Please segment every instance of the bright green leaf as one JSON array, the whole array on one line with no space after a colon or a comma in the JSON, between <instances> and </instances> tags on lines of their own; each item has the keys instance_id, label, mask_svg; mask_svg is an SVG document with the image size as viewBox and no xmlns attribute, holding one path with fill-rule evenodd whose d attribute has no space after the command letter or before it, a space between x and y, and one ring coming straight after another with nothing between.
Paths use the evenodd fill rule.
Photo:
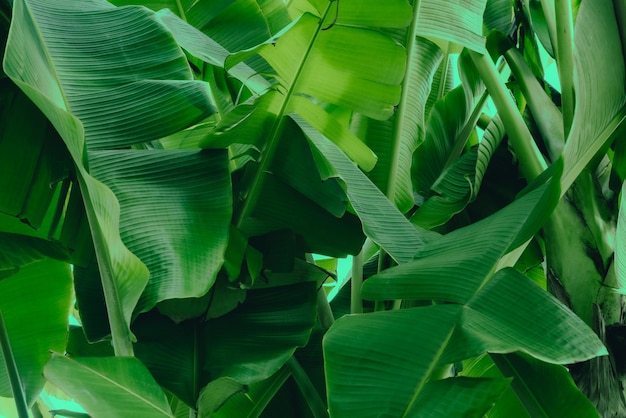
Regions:
<instances>
[{"instance_id":1,"label":"bright green leaf","mask_svg":"<svg viewBox=\"0 0 626 418\"><path fill-rule=\"evenodd\" d=\"M43 367L50 357L50 350L64 350L65 346L71 297L71 272L68 264L50 259L45 259L23 267L15 274L0 281L0 305L16 365L23 385L27 401L32 404L43 387L45 382L42 376ZM0 364L0 396L12 397L4 360Z\"/></svg>"},{"instance_id":2,"label":"bright green leaf","mask_svg":"<svg viewBox=\"0 0 626 418\"><path fill-rule=\"evenodd\" d=\"M138 416L147 418L158 417L173 417L165 395L142 363L135 358L112 357L106 358L71 358L55 353L44 369L45 377L71 396L95 418L106 418L127 415L130 411Z\"/></svg>"}]
</instances>

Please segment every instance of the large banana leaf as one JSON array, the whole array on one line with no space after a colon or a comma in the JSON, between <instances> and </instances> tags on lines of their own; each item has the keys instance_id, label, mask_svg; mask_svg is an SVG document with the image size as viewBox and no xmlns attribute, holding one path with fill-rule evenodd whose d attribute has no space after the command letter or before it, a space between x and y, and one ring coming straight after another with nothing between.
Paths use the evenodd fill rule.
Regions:
<instances>
[{"instance_id":1,"label":"large banana leaf","mask_svg":"<svg viewBox=\"0 0 626 418\"><path fill-rule=\"evenodd\" d=\"M486 0L464 0L442 7L440 0L423 0L413 2L419 9L418 19L414 19L413 23L417 28L416 35L432 38L437 41L449 42L478 51L484 51L484 40L482 36L482 17L485 7ZM400 0L389 1L382 3L375 0L343 0L338 9L336 24L341 25L358 25L396 27L402 27L407 25L411 19L406 15L409 8L408 2ZM292 2L292 14L305 11L311 12L322 15L330 3L326 0L297 0Z\"/></svg>"},{"instance_id":2,"label":"large banana leaf","mask_svg":"<svg viewBox=\"0 0 626 418\"><path fill-rule=\"evenodd\" d=\"M45 239L55 231L50 231L53 217L47 212L54 212L65 199L65 194L60 193L60 182L67 174L67 168L69 161L53 128L33 103L8 79L0 81L0 159L0 188L1 192L0 212L17 217L22 222L30 226L32 230L31 234Z\"/></svg>"},{"instance_id":3,"label":"large banana leaf","mask_svg":"<svg viewBox=\"0 0 626 418\"><path fill-rule=\"evenodd\" d=\"M601 148L606 145L626 117L626 98L624 94L626 74L619 31L613 6L608 2L583 2L580 7L576 21L574 40L574 60L577 77L575 78L576 106L570 134L563 152L565 166L562 184L564 193Z\"/></svg>"},{"instance_id":4,"label":"large banana leaf","mask_svg":"<svg viewBox=\"0 0 626 418\"><path fill-rule=\"evenodd\" d=\"M355 128L368 146L376 153L379 163L367 174L374 184L393 201L403 214L414 206L414 201L411 177L411 167L413 151L424 138L424 116L426 103L430 92L433 75L442 59L443 55L439 47L424 38L416 37L412 31L409 35L407 48L409 55L407 62L407 69L403 87L402 99L398 107L398 112L388 120L382 121L360 117Z\"/></svg>"},{"instance_id":5,"label":"large banana leaf","mask_svg":"<svg viewBox=\"0 0 626 418\"><path fill-rule=\"evenodd\" d=\"M45 384L42 374L44 366L50 357L50 350L64 350L71 297L71 274L68 264L47 258L27 266L23 266L17 273L0 281L0 310L4 319L11 348L27 402L32 404ZM0 364L0 396L12 397L11 389L4 360Z\"/></svg>"},{"instance_id":6,"label":"large banana leaf","mask_svg":"<svg viewBox=\"0 0 626 418\"><path fill-rule=\"evenodd\" d=\"M291 100L298 95L307 95L382 119L389 117L400 98L400 88L405 66L405 55L401 47L394 44L391 38L362 26L356 27L335 26L332 30L322 31L318 22L326 16L303 14L286 33L276 40L272 40L254 49L274 68L282 93L278 99L273 112L277 114L278 120L294 109L312 124L321 127L333 123L331 118L300 99ZM383 16L371 10L360 9L361 25L403 27L407 22L411 8L401 0L397 0L387 6L388 13ZM268 148L272 149L279 136L282 125L274 123L267 135L270 139ZM335 129L331 139L339 141L350 136L346 131ZM357 161L366 168L372 168L374 160L371 153L366 160ZM185 46L199 56L203 48L199 46L193 48ZM354 145L346 148L349 154L352 147L359 147L358 142L352 141ZM251 55L247 53L228 65L233 65L239 60ZM293 57L294 51L298 51L299 57ZM329 6L324 13L329 14ZM346 17L345 11L341 16Z\"/></svg>"},{"instance_id":7,"label":"large banana leaf","mask_svg":"<svg viewBox=\"0 0 626 418\"><path fill-rule=\"evenodd\" d=\"M128 330L131 314L147 282L148 270L140 260L126 249L119 235L119 203L112 191L89 174L89 157L86 151L120 147L153 140L178 131L206 116L212 112L205 84L191 81L191 72L184 55L170 34L147 9L138 7L116 8L106 2L96 0L84 2L68 1L47 2L22 0L15 3L13 21L4 63L5 71L35 103L51 121L65 142L73 158L95 244L109 310L113 327ZM194 248L191 252L202 252L204 248ZM33 51L28 56L21 53L25 50ZM222 227L222 237L228 232ZM123 28L112 32L111 27Z\"/></svg>"},{"instance_id":8,"label":"large banana leaf","mask_svg":"<svg viewBox=\"0 0 626 418\"><path fill-rule=\"evenodd\" d=\"M505 355L486 355L464 362L463 369L459 374L463 376L499 378L506 377L512 378L511 386L494 405L487 416L491 418L504 418L536 416L584 416L593 417L599 415L591 403L578 389L567 369L563 366L549 364L520 353L514 353Z\"/></svg>"},{"instance_id":9,"label":"large banana leaf","mask_svg":"<svg viewBox=\"0 0 626 418\"><path fill-rule=\"evenodd\" d=\"M555 178L526 194L518 200L493 216L433 241L417 253L416 260L386 270L366 280L362 289L364 297L378 300L399 299L415 299L444 301L450 304L363 315L347 316L339 320L327 334L324 344L331 414L338 416L348 416L358 410L358 415L373 416L381 413L396 416L415 416L419 404L416 400L424 397L438 367L478 355L487 351L505 353L520 350L547 361L563 364L607 353L599 339L578 317L516 270L504 269L492 276L500 257L521 245L536 233L560 199L558 169ZM490 395L492 400L504 387L498 385ZM527 311L526 306L534 306L532 311ZM420 414L435 413L434 409Z\"/></svg>"},{"instance_id":10,"label":"large banana leaf","mask_svg":"<svg viewBox=\"0 0 626 418\"><path fill-rule=\"evenodd\" d=\"M331 328L324 341L330 410L333 416L377 416L381 414L393 416L435 415L447 398L429 399L428 403L419 400L424 397L441 395L432 387L446 381L430 381L436 368L490 351L504 353L520 350L549 361L564 364L608 353L592 330L563 305L514 269L506 269L499 272L465 304L438 305L420 308L343 317ZM467 387L469 407L479 405L480 395L495 401L506 385L495 383L485 395L483 386ZM528 312L526 306L536 306L535 310Z\"/></svg>"},{"instance_id":11,"label":"large banana leaf","mask_svg":"<svg viewBox=\"0 0 626 418\"><path fill-rule=\"evenodd\" d=\"M442 7L442 3L437 0L422 0L416 3L420 6L418 29L418 35L434 39L437 42L451 42L457 45L471 49L477 52L484 51L484 39L482 35L483 14L487 0L464 0L453 3L446 3L446 7ZM442 49L447 50L447 47Z\"/></svg>"},{"instance_id":12,"label":"large banana leaf","mask_svg":"<svg viewBox=\"0 0 626 418\"><path fill-rule=\"evenodd\" d=\"M120 233L129 248L147 265L151 274L150 279L137 307L138 312L146 311L162 300L204 296L212 286L223 263L228 237L232 206L227 154L225 150L183 151L168 150L132 151L95 151L90 153L91 172L112 190L118 198L121 208Z\"/></svg>"},{"instance_id":13,"label":"large banana leaf","mask_svg":"<svg viewBox=\"0 0 626 418\"><path fill-rule=\"evenodd\" d=\"M165 395L143 364L135 358L71 358L58 354L54 354L44 369L45 377L71 396L85 408L93 418L124 417L130 412L139 416L148 418L157 417L173 417Z\"/></svg>"},{"instance_id":14,"label":"large banana leaf","mask_svg":"<svg viewBox=\"0 0 626 418\"><path fill-rule=\"evenodd\" d=\"M230 396L242 390L242 385L248 385L268 378L277 372L298 346L305 346L314 323L316 282L307 281L303 283L248 291L245 304L223 316L208 321L190 320L177 325L167 318L154 314L142 316L136 322L134 328L139 340L136 346L136 354L151 370L158 382L190 406L195 406L201 389L209 384L205 391L218 390ZM215 401L210 402L204 394L203 406L216 407ZM162 358L170 358L165 363Z\"/></svg>"},{"instance_id":15,"label":"large banana leaf","mask_svg":"<svg viewBox=\"0 0 626 418\"><path fill-rule=\"evenodd\" d=\"M327 171L337 175L347 183L347 194L356 212L363 223L363 227L366 234L399 263L410 261L413 256L426 242L426 234L419 231L411 224L364 174L330 141L298 116L293 114L293 119L298 123L304 132L323 156L318 159L319 164L330 164ZM327 159L327 163L322 159Z\"/></svg>"},{"instance_id":16,"label":"large banana leaf","mask_svg":"<svg viewBox=\"0 0 626 418\"><path fill-rule=\"evenodd\" d=\"M548 190L544 187L536 189L503 209L496 214L464 228L456 230L430 243L417 253L415 260L386 270L377 275L366 280L363 286L363 296L368 299L380 300L393 299L428 299L453 301L464 304L477 290L493 272L499 259L516 248L534 235L554 208L559 196L559 189L556 181L552 181ZM463 277L462 281L457 279L461 273Z\"/></svg>"}]
</instances>

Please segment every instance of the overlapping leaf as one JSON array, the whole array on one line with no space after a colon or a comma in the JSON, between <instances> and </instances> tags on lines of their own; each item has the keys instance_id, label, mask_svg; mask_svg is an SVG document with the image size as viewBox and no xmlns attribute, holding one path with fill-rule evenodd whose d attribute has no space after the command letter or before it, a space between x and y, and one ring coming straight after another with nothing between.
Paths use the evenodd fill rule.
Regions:
<instances>
[{"instance_id":1,"label":"overlapping leaf","mask_svg":"<svg viewBox=\"0 0 626 418\"><path fill-rule=\"evenodd\" d=\"M174 40L149 10L140 7L116 8L103 1L94 0L85 2L63 1L51 3L31 0L15 2L13 24L4 63L5 70L53 123L72 155L95 242L98 260L104 276L112 277L118 300L109 300L111 311L122 311L127 328L133 310L147 282L148 270L122 243L119 233L119 204L112 191L89 174L89 164L86 148L94 150L131 145L156 139L178 131L206 116L212 111L204 83L191 81L192 76L184 55ZM22 50L31 50L31 54L23 55ZM111 32L111 27L124 28Z\"/></svg>"},{"instance_id":2,"label":"overlapping leaf","mask_svg":"<svg viewBox=\"0 0 626 418\"><path fill-rule=\"evenodd\" d=\"M188 151L162 150L147 151L95 151L89 153L92 174L103 181L117 195L121 208L121 236L131 251L139 257L150 270L151 277L137 309L141 312L149 309L162 300L203 296L209 291L223 263L228 237L232 209L228 158L225 150Z\"/></svg>"},{"instance_id":3,"label":"overlapping leaf","mask_svg":"<svg viewBox=\"0 0 626 418\"><path fill-rule=\"evenodd\" d=\"M232 390L231 395L241 390L241 386L261 381L268 378L278 371L298 346L305 346L314 323L315 313L315 282L309 281L292 285L248 291L246 302L228 314L205 322L193 320L176 325L166 317L151 314L137 319L135 330L140 340L136 345L137 356L145 363L160 383L189 405L195 405L201 389L208 384L223 391ZM171 358L167 363L162 361L164 357ZM205 398L207 404L216 405Z\"/></svg>"},{"instance_id":4,"label":"overlapping leaf","mask_svg":"<svg viewBox=\"0 0 626 418\"><path fill-rule=\"evenodd\" d=\"M442 300L449 304L355 316L347 316L336 322L327 335L324 343L331 412L339 416L348 416L356 410L360 415L372 416L381 412L395 416L409 416L436 368L490 351L503 353L522 351L551 362L563 364L582 360L607 353L599 339L578 317L515 269L504 269L492 276L500 258L533 236L560 199L558 169L555 178L536 188L493 216L432 241L417 253L415 260L386 270L366 280L363 286L363 297L379 300L398 299ZM391 370L407 374L391 379ZM534 312L528 312L520 306L535 306Z\"/></svg>"},{"instance_id":5,"label":"overlapping leaf","mask_svg":"<svg viewBox=\"0 0 626 418\"><path fill-rule=\"evenodd\" d=\"M575 79L576 106L570 134L563 152L565 165L562 183L564 193L596 154L612 137L626 116L626 95L624 95L626 75L619 32L613 6L607 2L583 2L580 7L576 22L574 41L574 57L577 77Z\"/></svg>"},{"instance_id":6,"label":"overlapping leaf","mask_svg":"<svg viewBox=\"0 0 626 418\"><path fill-rule=\"evenodd\" d=\"M428 198L412 218L412 222L427 228L442 224L455 214L459 212L470 202L474 200L477 196L490 159L502 140L505 132L500 119L495 117L487 128L479 145L473 147L459 158L451 167L444 171L432 188L433 195Z\"/></svg>"},{"instance_id":7,"label":"overlapping leaf","mask_svg":"<svg viewBox=\"0 0 626 418\"><path fill-rule=\"evenodd\" d=\"M377 154L378 161L374 169L368 172L368 176L395 204L403 214L414 206L413 190L411 178L411 168L413 151L424 138L424 131L425 107L430 92L433 76L441 60L443 55L439 47L424 38L416 37L415 41L407 46L413 48L409 51L408 65L403 86L403 95L397 113L387 121L380 121L360 117L356 131L365 132L361 136L366 144Z\"/></svg>"},{"instance_id":8,"label":"overlapping leaf","mask_svg":"<svg viewBox=\"0 0 626 418\"><path fill-rule=\"evenodd\" d=\"M503 395L489 412L488 416L493 418L527 416L529 412L534 415L553 416L569 416L582 415L591 417L599 415L591 403L580 391L576 386L566 367L546 363L520 353L513 353L505 355L486 355L464 362L463 369L459 374L463 376L500 378L504 376L512 379L511 387Z\"/></svg>"},{"instance_id":9,"label":"overlapping leaf","mask_svg":"<svg viewBox=\"0 0 626 418\"><path fill-rule=\"evenodd\" d=\"M417 254L415 260L386 270L366 281L363 286L363 294L365 298L378 300L395 299L428 299L452 301L463 303L467 301L487 279L500 258L526 241L541 227L555 206L559 196L559 187L553 180L547 189L545 185L532 191L494 215L467 227L456 230L431 243ZM461 275L464 280L457 280Z\"/></svg>"},{"instance_id":10,"label":"overlapping leaf","mask_svg":"<svg viewBox=\"0 0 626 418\"><path fill-rule=\"evenodd\" d=\"M448 304L354 316L347 316L336 322L327 335L324 344L331 413L336 416L350 416L357 410L360 416L376 416L381 413L397 416L410 416L425 405L419 405L420 396L428 396L431 376L436 368L490 351L505 353L522 351L555 363L565 364L608 353L593 331L563 305L514 269L505 269L497 273L492 280L464 305ZM507 385L500 384L483 394L493 401ZM427 414L434 414L446 400L431 403ZM518 306L541 307L530 316Z\"/></svg>"},{"instance_id":11,"label":"overlapping leaf","mask_svg":"<svg viewBox=\"0 0 626 418\"><path fill-rule=\"evenodd\" d=\"M418 35L438 41L451 42L457 45L471 49L477 52L483 52L485 46L482 34L483 14L487 0L465 0L453 3L446 3L446 7L442 7L441 1L435 0L421 0L420 5Z\"/></svg>"},{"instance_id":12,"label":"overlapping leaf","mask_svg":"<svg viewBox=\"0 0 626 418\"><path fill-rule=\"evenodd\" d=\"M13 355L27 401L32 404L45 384L42 374L44 366L50 357L49 350L64 350L69 311L71 300L71 271L66 263L49 259L45 259L23 267L15 274L0 281L0 305ZM4 359L0 364L0 396L11 397L11 388L8 381L6 365Z\"/></svg>"},{"instance_id":13,"label":"overlapping leaf","mask_svg":"<svg viewBox=\"0 0 626 418\"><path fill-rule=\"evenodd\" d=\"M294 114L293 118L299 125L307 136L324 157L328 162L320 161L319 164L330 164L328 170L341 177L347 184L347 194L355 210L362 222L365 233L399 263L410 261L413 256L426 242L426 235L415 228L362 172L331 142L298 116Z\"/></svg>"},{"instance_id":14,"label":"overlapping leaf","mask_svg":"<svg viewBox=\"0 0 626 418\"><path fill-rule=\"evenodd\" d=\"M83 406L93 418L102 418L127 415L131 411L139 416L148 418L159 417L174 418L164 393L141 362L135 358L69 358L59 354L55 354L46 366L44 372L46 378L62 389Z\"/></svg>"}]
</instances>

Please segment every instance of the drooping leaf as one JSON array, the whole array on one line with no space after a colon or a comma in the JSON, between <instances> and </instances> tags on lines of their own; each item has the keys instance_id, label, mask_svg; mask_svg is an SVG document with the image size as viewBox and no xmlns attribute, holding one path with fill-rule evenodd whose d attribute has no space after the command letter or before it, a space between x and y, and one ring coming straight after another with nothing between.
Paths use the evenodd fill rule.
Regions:
<instances>
[{"instance_id":1,"label":"drooping leaf","mask_svg":"<svg viewBox=\"0 0 626 418\"><path fill-rule=\"evenodd\" d=\"M130 250L140 258L150 271L150 280L139 302L137 309L140 313L151 309L156 303L167 299L201 297L209 291L223 263L228 238L232 207L230 179L227 153L223 150L190 151L160 150L94 151L89 153L91 172L113 191L120 202L121 214L120 232L122 238Z\"/></svg>"},{"instance_id":2,"label":"drooping leaf","mask_svg":"<svg viewBox=\"0 0 626 418\"><path fill-rule=\"evenodd\" d=\"M537 188L495 214L471 225L454 231L432 242L417 253L414 261L390 268L365 281L362 291L364 298L377 300L396 299L427 299L453 301L459 303L465 303L489 277L501 257L526 241L538 231L554 208L559 197L559 189L557 181L553 180L548 185ZM464 280L458 280L461 274Z\"/></svg>"},{"instance_id":3,"label":"drooping leaf","mask_svg":"<svg viewBox=\"0 0 626 418\"><path fill-rule=\"evenodd\" d=\"M51 121L65 142L74 162L100 265L110 310L116 318L111 325L127 335L131 314L148 279L148 270L122 243L119 233L119 204L113 193L88 173L89 163L85 150L125 146L157 139L178 131L210 114L211 108L205 85L191 80L192 75L184 55L174 40L148 9L138 7L116 8L104 1L79 2L70 0L52 3L33 0L15 1L13 21L4 62L5 71ZM119 31L111 32L110 27L124 27ZM21 52L25 50L33 51L27 57Z\"/></svg>"},{"instance_id":4,"label":"drooping leaf","mask_svg":"<svg viewBox=\"0 0 626 418\"><path fill-rule=\"evenodd\" d=\"M429 38L435 42L446 41L480 52L484 52L484 39L482 35L483 14L487 0L464 0L454 3L446 3L446 8L437 0L421 0L420 5L418 31L418 35Z\"/></svg>"},{"instance_id":5,"label":"drooping leaf","mask_svg":"<svg viewBox=\"0 0 626 418\"><path fill-rule=\"evenodd\" d=\"M376 187L336 146L317 131L313 129L303 120L295 115L292 117L311 141L322 153L339 175L347 184L347 194L356 212L363 223L363 227L366 234L398 262L405 262L411 260L414 254L425 243L425 237L411 224L406 219Z\"/></svg>"},{"instance_id":6,"label":"drooping leaf","mask_svg":"<svg viewBox=\"0 0 626 418\"><path fill-rule=\"evenodd\" d=\"M341 217L345 214L348 204L346 194L338 179L323 179L317 167L309 144L299 128L295 123L289 121L284 131L284 136L279 145L276 156L271 166L271 171L282 180L336 217Z\"/></svg>"},{"instance_id":7,"label":"drooping leaf","mask_svg":"<svg viewBox=\"0 0 626 418\"><path fill-rule=\"evenodd\" d=\"M229 376L245 384L249 384L270 377L290 358L297 346L304 346L308 340L315 319L316 305L316 282L306 282L293 285L248 292L246 302L237 309L222 317L208 322L203 335L207 347L205 367L213 378Z\"/></svg>"},{"instance_id":8,"label":"drooping leaf","mask_svg":"<svg viewBox=\"0 0 626 418\"><path fill-rule=\"evenodd\" d=\"M613 136L616 130L623 122L626 117L626 98L624 94L626 75L618 27L613 6L607 2L583 2L580 7L576 22L574 40L574 62L577 76L574 81L576 96L576 106L570 134L563 152L563 157L565 164L562 185L564 193L596 154Z\"/></svg>"},{"instance_id":9,"label":"drooping leaf","mask_svg":"<svg viewBox=\"0 0 626 418\"><path fill-rule=\"evenodd\" d=\"M347 211L341 218L335 217L276 177L268 174L256 207L247 221L243 222L242 229L251 235L257 235L287 227L302 237L306 251L333 256L343 257L349 254L358 254L365 238L362 234L359 219ZM328 242L328 236L336 235L334 242Z\"/></svg>"},{"instance_id":10,"label":"drooping leaf","mask_svg":"<svg viewBox=\"0 0 626 418\"><path fill-rule=\"evenodd\" d=\"M374 152L378 156L378 161L374 169L368 172L368 177L387 195L391 193L390 199L394 202L400 211L404 213L413 207L414 201L411 174L412 155L419 142L423 141L425 128L424 124L426 103L429 96L433 76L442 58L442 53L439 47L424 38L417 37L413 43L409 42L409 46L414 47L409 51L408 64L403 89L403 95L397 113L388 120L384 121L378 121L362 117L358 119L355 129L360 132L364 141Z\"/></svg>"},{"instance_id":11,"label":"drooping leaf","mask_svg":"<svg viewBox=\"0 0 626 418\"><path fill-rule=\"evenodd\" d=\"M0 82L0 196L0 212L16 217L32 229L31 235L46 238L54 236L54 214L63 203L68 189L63 190L61 183L67 176L70 162L54 129L28 97L6 78Z\"/></svg>"}]
</instances>

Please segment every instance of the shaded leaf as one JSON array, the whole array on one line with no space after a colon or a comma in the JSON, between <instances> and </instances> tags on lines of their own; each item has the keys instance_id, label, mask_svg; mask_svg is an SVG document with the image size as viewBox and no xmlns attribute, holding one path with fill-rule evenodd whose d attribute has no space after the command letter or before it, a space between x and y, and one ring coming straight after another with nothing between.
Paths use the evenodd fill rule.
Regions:
<instances>
[{"instance_id":1,"label":"shaded leaf","mask_svg":"<svg viewBox=\"0 0 626 418\"><path fill-rule=\"evenodd\" d=\"M446 417L454 416L459 417L469 417L482 416L488 411L501 395L504 389L508 387L510 381L506 379L473 379L461 377L456 377L429 382L415 402L415 407L406 413L411 416Z\"/></svg>"}]
</instances>

